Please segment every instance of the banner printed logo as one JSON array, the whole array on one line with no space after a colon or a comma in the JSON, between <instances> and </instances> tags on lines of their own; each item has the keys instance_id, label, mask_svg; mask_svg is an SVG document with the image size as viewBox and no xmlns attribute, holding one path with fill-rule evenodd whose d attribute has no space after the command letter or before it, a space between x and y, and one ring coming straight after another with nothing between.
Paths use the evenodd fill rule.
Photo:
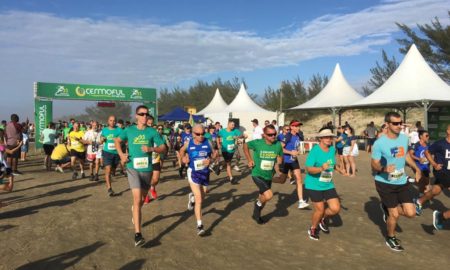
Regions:
<instances>
[{"instance_id":1,"label":"banner printed logo","mask_svg":"<svg viewBox=\"0 0 450 270\"><path fill-rule=\"evenodd\" d=\"M61 85L60 84L57 88L57 90L55 94L55 96L63 96L67 97L70 96L69 91L68 89Z\"/></svg>"}]
</instances>

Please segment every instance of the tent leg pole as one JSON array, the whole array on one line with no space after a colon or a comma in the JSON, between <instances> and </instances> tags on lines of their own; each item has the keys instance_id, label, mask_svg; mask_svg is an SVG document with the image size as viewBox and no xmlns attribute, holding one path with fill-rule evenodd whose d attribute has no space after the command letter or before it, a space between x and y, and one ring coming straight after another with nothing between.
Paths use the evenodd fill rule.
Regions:
<instances>
[{"instance_id":1,"label":"tent leg pole","mask_svg":"<svg viewBox=\"0 0 450 270\"><path fill-rule=\"evenodd\" d=\"M422 101L423 106L424 110L424 126L425 130L428 130L428 112L429 106L428 108L429 102L427 101Z\"/></svg>"}]
</instances>

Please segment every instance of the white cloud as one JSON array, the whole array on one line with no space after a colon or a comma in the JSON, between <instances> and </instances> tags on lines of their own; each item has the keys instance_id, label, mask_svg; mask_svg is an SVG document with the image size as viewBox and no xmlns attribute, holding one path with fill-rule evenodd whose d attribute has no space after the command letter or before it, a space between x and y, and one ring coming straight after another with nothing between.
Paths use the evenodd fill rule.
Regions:
<instances>
[{"instance_id":1,"label":"white cloud","mask_svg":"<svg viewBox=\"0 0 450 270\"><path fill-rule=\"evenodd\" d=\"M293 31L283 33L271 38L261 37L255 32L238 32L200 24L193 22L184 22L174 25L160 25L148 22L130 22L123 19L111 18L104 20L95 20L87 18L63 18L52 14L12 11L0 14L0 72L4 85L11 87L18 85L28 85L31 90L31 81L56 81L149 86L155 87L179 81L227 71L235 72L298 64L302 61L327 56L339 56L356 55L371 51L376 46L392 43L391 33L398 31L394 22L401 22L411 26L430 22L435 16L439 16L446 23L449 0L426 1L422 0L385 0L380 4L351 14L328 14L302 24Z\"/></svg>"}]
</instances>

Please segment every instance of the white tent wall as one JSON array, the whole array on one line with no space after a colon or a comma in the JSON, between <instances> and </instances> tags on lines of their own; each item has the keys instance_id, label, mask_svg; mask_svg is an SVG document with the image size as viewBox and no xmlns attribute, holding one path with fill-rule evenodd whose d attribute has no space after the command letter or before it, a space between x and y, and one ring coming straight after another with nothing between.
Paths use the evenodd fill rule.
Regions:
<instances>
[{"instance_id":1,"label":"white tent wall","mask_svg":"<svg viewBox=\"0 0 450 270\"><path fill-rule=\"evenodd\" d=\"M260 127L264 127L264 122L265 120L269 120L271 122L277 119L277 112L273 112L253 113L242 112L238 112L236 113L232 113L232 117L235 118L239 119L240 127L240 129L242 133L247 135L248 136L248 140L252 140L253 126L252 122L250 122L254 119L258 119ZM283 125L284 123L284 118L285 116L283 112L279 117L279 121L278 126Z\"/></svg>"}]
</instances>

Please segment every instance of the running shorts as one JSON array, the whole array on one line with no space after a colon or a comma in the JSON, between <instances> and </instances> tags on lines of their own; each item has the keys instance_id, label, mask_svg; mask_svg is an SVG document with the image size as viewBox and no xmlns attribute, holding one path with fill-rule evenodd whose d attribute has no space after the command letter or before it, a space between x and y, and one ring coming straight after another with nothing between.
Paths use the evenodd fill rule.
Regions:
<instances>
[{"instance_id":1,"label":"running shorts","mask_svg":"<svg viewBox=\"0 0 450 270\"><path fill-rule=\"evenodd\" d=\"M127 168L127 176L129 184L130 189L140 189L148 191L149 190L151 185L150 186L152 176L152 172L140 172L130 168Z\"/></svg>"},{"instance_id":2,"label":"running shorts","mask_svg":"<svg viewBox=\"0 0 450 270\"><path fill-rule=\"evenodd\" d=\"M71 157L75 157L79 159L84 160L86 157L86 152L79 152L73 149L70 150L70 155Z\"/></svg>"},{"instance_id":3,"label":"running shorts","mask_svg":"<svg viewBox=\"0 0 450 270\"><path fill-rule=\"evenodd\" d=\"M300 166L297 159L295 161L288 163L284 163L280 165L280 171L285 174L287 174L290 170L293 171L298 169L299 170L300 170Z\"/></svg>"},{"instance_id":4,"label":"running shorts","mask_svg":"<svg viewBox=\"0 0 450 270\"><path fill-rule=\"evenodd\" d=\"M256 176L252 176L252 179L258 188L259 189L259 193L262 194L268 190L272 189L271 188L272 182L271 180L268 181Z\"/></svg>"},{"instance_id":5,"label":"running shorts","mask_svg":"<svg viewBox=\"0 0 450 270\"><path fill-rule=\"evenodd\" d=\"M49 157L52 153L54 148L54 145L48 144L43 144L43 148L46 156L47 154Z\"/></svg>"},{"instance_id":6,"label":"running shorts","mask_svg":"<svg viewBox=\"0 0 450 270\"><path fill-rule=\"evenodd\" d=\"M307 194L313 203L314 202L321 202L326 201L330 199L336 198L340 198L339 197L334 187L333 189L323 190L319 190L305 189Z\"/></svg>"},{"instance_id":7,"label":"running shorts","mask_svg":"<svg viewBox=\"0 0 450 270\"><path fill-rule=\"evenodd\" d=\"M376 189L380 197L382 203L388 208L396 208L399 204L408 203L413 203L413 194L409 190L409 183L402 185L396 185L388 184L377 181L375 183Z\"/></svg>"},{"instance_id":8,"label":"running shorts","mask_svg":"<svg viewBox=\"0 0 450 270\"><path fill-rule=\"evenodd\" d=\"M189 167L187 170L187 174L188 180L190 183L193 183L198 185L207 186L209 185L209 180L210 176L209 172L205 174L199 173L192 170L193 169Z\"/></svg>"},{"instance_id":9,"label":"running shorts","mask_svg":"<svg viewBox=\"0 0 450 270\"><path fill-rule=\"evenodd\" d=\"M110 152L104 151L102 152L103 162L104 166L111 166L115 168L116 168L120 161L120 158L118 154L108 153Z\"/></svg>"},{"instance_id":10,"label":"running shorts","mask_svg":"<svg viewBox=\"0 0 450 270\"><path fill-rule=\"evenodd\" d=\"M234 152L232 153L227 152L223 151L222 154L223 157L226 162L231 162L232 158L233 158Z\"/></svg>"}]
</instances>

